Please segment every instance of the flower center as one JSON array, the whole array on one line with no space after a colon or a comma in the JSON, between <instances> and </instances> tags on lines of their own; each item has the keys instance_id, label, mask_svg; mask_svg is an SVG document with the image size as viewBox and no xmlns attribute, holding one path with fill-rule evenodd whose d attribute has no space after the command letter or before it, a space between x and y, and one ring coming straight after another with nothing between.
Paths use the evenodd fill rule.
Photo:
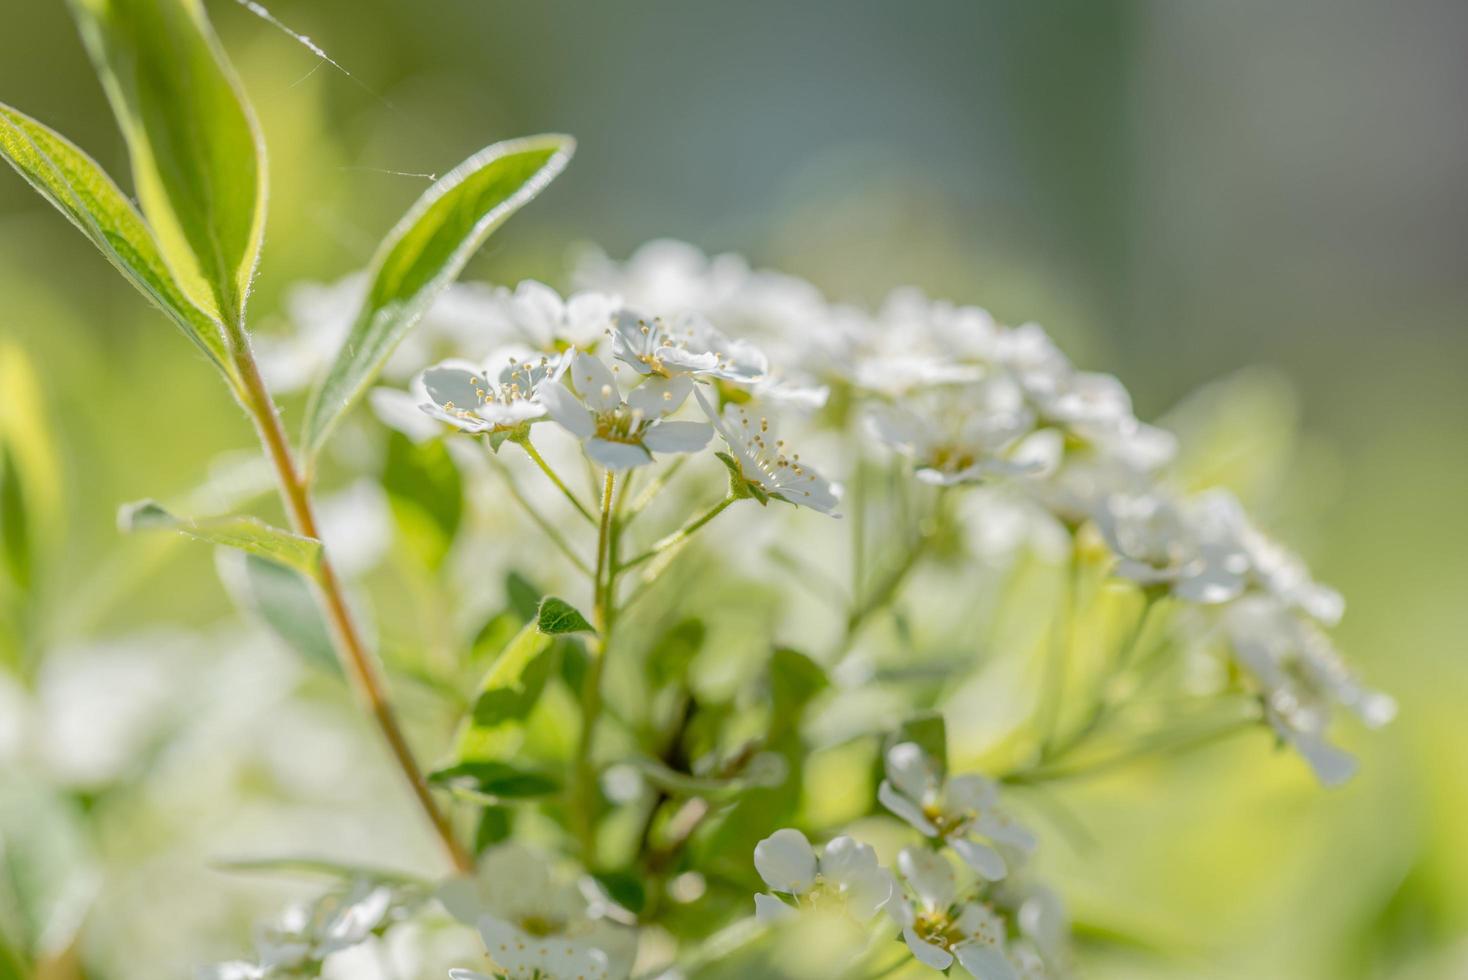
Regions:
<instances>
[{"instance_id":1,"label":"flower center","mask_svg":"<svg viewBox=\"0 0 1468 980\"><path fill-rule=\"evenodd\" d=\"M972 451L951 445L945 445L934 448L930 464L933 469L952 473L961 472L968 469L976 464L977 460Z\"/></svg>"},{"instance_id":2,"label":"flower center","mask_svg":"<svg viewBox=\"0 0 1468 980\"><path fill-rule=\"evenodd\" d=\"M947 810L934 801L923 806L923 814L937 831L939 836L946 837L964 832L978 818L978 813L972 810L956 811Z\"/></svg>"},{"instance_id":3,"label":"flower center","mask_svg":"<svg viewBox=\"0 0 1468 980\"><path fill-rule=\"evenodd\" d=\"M557 918L533 913L521 918L518 923L519 928L528 935L539 937L555 935L564 931L564 923Z\"/></svg>"},{"instance_id":4,"label":"flower center","mask_svg":"<svg viewBox=\"0 0 1468 980\"><path fill-rule=\"evenodd\" d=\"M640 443L642 435L647 425L647 421L643 412L623 404L616 408L596 413L595 418L595 436L606 441L633 444Z\"/></svg>"},{"instance_id":5,"label":"flower center","mask_svg":"<svg viewBox=\"0 0 1468 980\"><path fill-rule=\"evenodd\" d=\"M956 923L946 910L925 912L917 916L914 923L914 929L918 936L924 941L948 950L968 938L958 928Z\"/></svg>"}]
</instances>

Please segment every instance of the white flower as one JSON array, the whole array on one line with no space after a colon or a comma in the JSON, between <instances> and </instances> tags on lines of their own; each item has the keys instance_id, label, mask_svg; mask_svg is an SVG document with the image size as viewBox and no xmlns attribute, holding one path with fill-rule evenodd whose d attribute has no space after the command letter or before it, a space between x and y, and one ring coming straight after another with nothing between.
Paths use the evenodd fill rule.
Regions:
<instances>
[{"instance_id":1,"label":"white flower","mask_svg":"<svg viewBox=\"0 0 1468 980\"><path fill-rule=\"evenodd\" d=\"M524 280L512 291L503 287L496 290L488 307L488 326L506 338L527 344L536 351L551 353L573 348L586 350L595 345L605 334L620 303L617 297L598 292L581 292L564 299L553 289L535 280Z\"/></svg>"},{"instance_id":2,"label":"white flower","mask_svg":"<svg viewBox=\"0 0 1468 980\"><path fill-rule=\"evenodd\" d=\"M898 866L904 881L916 900L915 904L902 892L897 893L887 907L902 931L904 940L915 957L934 970L947 970L955 960L978 980L1017 980L1018 974L1005 952L1007 928L1004 919L986 905L960 900L952 867L942 855L927 848L907 847L898 855Z\"/></svg>"},{"instance_id":3,"label":"white flower","mask_svg":"<svg viewBox=\"0 0 1468 980\"><path fill-rule=\"evenodd\" d=\"M772 892L790 895L795 901L795 907L786 904L772 894L755 895L756 914L761 922L774 923L795 915L797 908L838 909L857 921L865 922L873 918L889 900L894 886L891 874L879 866L875 850L845 835L831 839L818 855L805 836L796 830L785 828L759 842L754 851L754 862L757 870Z\"/></svg>"},{"instance_id":4,"label":"white flower","mask_svg":"<svg viewBox=\"0 0 1468 980\"><path fill-rule=\"evenodd\" d=\"M553 381L560 360L542 356L536 360L523 360L507 354L498 370L492 365L479 366L463 360L445 361L422 372L415 381L414 387L420 394L420 409L428 415L470 433L509 432L548 413L538 396L539 388L549 379Z\"/></svg>"},{"instance_id":5,"label":"white flower","mask_svg":"<svg viewBox=\"0 0 1468 980\"><path fill-rule=\"evenodd\" d=\"M744 384L752 384L764 378L768 370L767 360L759 350L747 342L729 339L699 314L689 312L678 314L670 321L623 308L616 315L612 324L613 356L641 374L665 377L689 376L716 378Z\"/></svg>"},{"instance_id":6,"label":"white flower","mask_svg":"<svg viewBox=\"0 0 1468 980\"><path fill-rule=\"evenodd\" d=\"M744 481L765 496L835 516L835 510L839 503L840 488L833 485L807 464L801 462L798 454L786 456L784 440L776 438L776 429L767 417L761 417L756 424L744 406L727 403L721 415L699 390L696 398L729 449Z\"/></svg>"},{"instance_id":7,"label":"white flower","mask_svg":"<svg viewBox=\"0 0 1468 980\"><path fill-rule=\"evenodd\" d=\"M1143 494L1115 494L1108 496L1096 516L1097 526L1118 560L1114 573L1146 587L1164 587L1183 600L1206 604L1217 604L1236 597L1243 591L1248 560L1234 541L1239 511L1231 496L1209 493L1181 502L1159 491Z\"/></svg>"},{"instance_id":8,"label":"white flower","mask_svg":"<svg viewBox=\"0 0 1468 980\"><path fill-rule=\"evenodd\" d=\"M869 434L913 461L920 480L939 485L974 482L996 475L1018 475L1038 472L1050 464L1055 450L1046 450L1041 442L1024 438L1032 434L1034 418L1014 385L999 380L934 391L919 402L923 412L904 406L885 405L876 407L866 416Z\"/></svg>"},{"instance_id":9,"label":"white flower","mask_svg":"<svg viewBox=\"0 0 1468 980\"><path fill-rule=\"evenodd\" d=\"M1355 759L1329 743L1326 736L1334 706L1354 712L1371 729L1390 723L1396 713L1396 703L1390 696L1365 688L1346 666L1322 629L1314 622L1300 616L1273 597L1253 593L1227 606L1222 619L1235 659L1253 676L1262 689L1266 718L1280 738L1301 754L1324 785L1336 785L1348 779L1355 771Z\"/></svg>"},{"instance_id":10,"label":"white flower","mask_svg":"<svg viewBox=\"0 0 1468 980\"><path fill-rule=\"evenodd\" d=\"M203 969L199 973L200 980L261 980L268 977L297 975L297 971L318 971L326 957L360 944L391 922L394 912L402 908L405 896L396 895L392 887L363 880L355 883L347 893L326 895L311 903L290 906L275 922L262 928L255 938L259 962L232 961Z\"/></svg>"},{"instance_id":11,"label":"white flower","mask_svg":"<svg viewBox=\"0 0 1468 980\"><path fill-rule=\"evenodd\" d=\"M704 447L712 436L713 428L706 423L666 419L685 402L694 384L688 376L646 378L624 397L613 372L595 357L577 351L571 363L569 375L577 394L558 382L539 387L539 397L553 419L582 441L588 457L609 470L623 470L649 463L654 452L694 452Z\"/></svg>"},{"instance_id":12,"label":"white flower","mask_svg":"<svg viewBox=\"0 0 1468 980\"><path fill-rule=\"evenodd\" d=\"M200 969L197 974L198 980L264 980L268 976L266 968L259 965L243 961L232 961L208 966Z\"/></svg>"},{"instance_id":13,"label":"white flower","mask_svg":"<svg viewBox=\"0 0 1468 980\"><path fill-rule=\"evenodd\" d=\"M1249 523L1240 510L1237 529L1238 543L1248 557L1250 579L1255 586L1288 607L1293 608L1328 626L1335 626L1344 614L1345 601L1338 592L1313 580L1306 565L1299 557L1271 539Z\"/></svg>"},{"instance_id":14,"label":"white flower","mask_svg":"<svg viewBox=\"0 0 1468 980\"><path fill-rule=\"evenodd\" d=\"M635 947L631 933L606 920L589 918L587 901L573 883L554 881L544 857L514 845L505 845L484 854L477 877L453 879L439 888L438 898L457 920L477 926L496 975L515 980L610 980L628 975ZM468 979L481 975L461 970L450 975Z\"/></svg>"},{"instance_id":15,"label":"white flower","mask_svg":"<svg viewBox=\"0 0 1468 980\"><path fill-rule=\"evenodd\" d=\"M988 778L975 774L942 778L931 760L917 743L903 742L888 751L885 762L887 778L880 784L878 798L883 805L927 836L945 841L980 877L992 881L1003 879L1007 872L1006 860L998 850L977 838L982 837L995 844L1026 853L1035 849L1035 839L1028 830L1016 824L998 807L998 789Z\"/></svg>"}]
</instances>

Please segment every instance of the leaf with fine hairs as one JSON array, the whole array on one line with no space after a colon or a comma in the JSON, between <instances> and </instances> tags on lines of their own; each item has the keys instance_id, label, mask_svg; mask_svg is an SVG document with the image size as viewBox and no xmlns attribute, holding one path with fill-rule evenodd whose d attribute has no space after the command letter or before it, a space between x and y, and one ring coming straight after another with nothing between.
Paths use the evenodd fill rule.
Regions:
<instances>
[{"instance_id":1,"label":"leaf with fine hairs","mask_svg":"<svg viewBox=\"0 0 1468 980\"><path fill-rule=\"evenodd\" d=\"M321 568L322 546L319 540L274 527L250 516L230 516L193 520L173 515L155 501L144 500L123 506L119 511L118 522L120 529L127 532L154 529L173 530L213 544L237 549L290 568L312 579L317 577Z\"/></svg>"},{"instance_id":2,"label":"leaf with fine hairs","mask_svg":"<svg viewBox=\"0 0 1468 980\"><path fill-rule=\"evenodd\" d=\"M369 271L369 290L355 322L323 380L313 392L308 406L303 445L308 456L315 456L341 417L373 382L396 347L425 314L436 297L453 282L475 251L496 228L533 198L564 169L574 150L574 139L561 135L542 135L496 143L475 154L429 188L385 239Z\"/></svg>"},{"instance_id":3,"label":"leaf with fine hairs","mask_svg":"<svg viewBox=\"0 0 1468 980\"><path fill-rule=\"evenodd\" d=\"M252 111L208 21L201 0L69 0L80 31L128 145L136 193L174 277L196 304L230 324L242 323L245 300L259 256L265 217L266 170L259 130Z\"/></svg>"},{"instance_id":4,"label":"leaf with fine hairs","mask_svg":"<svg viewBox=\"0 0 1468 980\"><path fill-rule=\"evenodd\" d=\"M30 185L67 217L138 290L158 306L206 355L232 382L236 376L222 326L184 295L162 255L152 232L125 194L89 156L57 132L13 108L0 103L0 154Z\"/></svg>"}]
</instances>

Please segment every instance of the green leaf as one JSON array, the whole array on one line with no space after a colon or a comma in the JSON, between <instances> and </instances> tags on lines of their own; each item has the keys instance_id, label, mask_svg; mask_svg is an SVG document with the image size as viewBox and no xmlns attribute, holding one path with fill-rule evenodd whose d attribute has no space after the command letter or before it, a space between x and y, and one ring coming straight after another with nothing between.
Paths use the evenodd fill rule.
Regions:
<instances>
[{"instance_id":1,"label":"green leaf","mask_svg":"<svg viewBox=\"0 0 1468 980\"><path fill-rule=\"evenodd\" d=\"M312 666L332 675L341 676L342 670L329 629L307 579L291 569L254 555L231 550L220 550L218 566L220 576L234 601L243 611L256 617L291 650Z\"/></svg>"},{"instance_id":2,"label":"green leaf","mask_svg":"<svg viewBox=\"0 0 1468 980\"><path fill-rule=\"evenodd\" d=\"M506 799L524 799L548 795L560 791L561 781L546 771L500 760L473 760L454 764L430 773L428 778L431 782L449 785L473 798Z\"/></svg>"},{"instance_id":3,"label":"green leaf","mask_svg":"<svg viewBox=\"0 0 1468 980\"><path fill-rule=\"evenodd\" d=\"M406 546L427 568L438 568L446 556L461 523L463 510L463 487L460 472L441 441L416 443L396 431L390 433L381 483L387 494L392 512Z\"/></svg>"},{"instance_id":4,"label":"green leaf","mask_svg":"<svg viewBox=\"0 0 1468 980\"><path fill-rule=\"evenodd\" d=\"M226 336L219 323L185 296L164 259L153 234L127 197L91 158L59 134L31 118L0 103L0 154L44 197L82 231L125 278L154 303L185 333L233 383L236 377Z\"/></svg>"},{"instance_id":5,"label":"green leaf","mask_svg":"<svg viewBox=\"0 0 1468 980\"><path fill-rule=\"evenodd\" d=\"M525 625L490 667L479 685L476 701L476 718L483 714L477 706L488 697L503 691L523 692L528 666L552 645L552 637L539 631L537 624ZM482 721L495 721L494 717L483 717Z\"/></svg>"},{"instance_id":6,"label":"green leaf","mask_svg":"<svg viewBox=\"0 0 1468 980\"><path fill-rule=\"evenodd\" d=\"M174 278L197 305L229 322L240 322L263 235L266 188L264 159L257 123L206 17L201 0L71 0L72 10L129 148L136 192Z\"/></svg>"},{"instance_id":7,"label":"green leaf","mask_svg":"<svg viewBox=\"0 0 1468 980\"><path fill-rule=\"evenodd\" d=\"M593 877L611 899L624 909L634 914L640 913L646 905L646 888L641 875L636 871L624 869L620 870L594 873Z\"/></svg>"},{"instance_id":8,"label":"green leaf","mask_svg":"<svg viewBox=\"0 0 1468 980\"><path fill-rule=\"evenodd\" d=\"M341 417L373 381L395 348L426 312L436 297L456 278L475 251L498 226L537 195L563 169L574 151L574 140L565 135L541 135L494 144L474 155L430 187L389 234L375 256L369 275L370 286L363 307L320 386L314 390L308 408L303 444L308 456L315 456Z\"/></svg>"},{"instance_id":9,"label":"green leaf","mask_svg":"<svg viewBox=\"0 0 1468 980\"><path fill-rule=\"evenodd\" d=\"M537 619L537 627L540 632L547 635L554 635L581 632L595 632L590 622L576 609L564 601L554 596L548 596L540 604Z\"/></svg>"},{"instance_id":10,"label":"green leaf","mask_svg":"<svg viewBox=\"0 0 1468 980\"><path fill-rule=\"evenodd\" d=\"M557 664L553 637L540 632L534 622L523 627L493 661L480 682L471 710L460 726L450 760L442 769L465 763L503 760L514 754L524 741L523 722L534 707Z\"/></svg>"},{"instance_id":11,"label":"green leaf","mask_svg":"<svg viewBox=\"0 0 1468 980\"><path fill-rule=\"evenodd\" d=\"M314 579L319 571L322 549L320 541L270 526L252 517L236 516L191 520L174 516L155 501L145 500L122 506L119 512L118 522L120 529L126 532L156 529L174 530L213 544L237 549L283 565Z\"/></svg>"}]
</instances>

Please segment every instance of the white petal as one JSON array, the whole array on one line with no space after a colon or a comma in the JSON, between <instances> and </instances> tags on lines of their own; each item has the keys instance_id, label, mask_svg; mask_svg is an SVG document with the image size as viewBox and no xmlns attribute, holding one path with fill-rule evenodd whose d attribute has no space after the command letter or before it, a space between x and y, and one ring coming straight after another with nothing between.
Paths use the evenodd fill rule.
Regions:
<instances>
[{"instance_id":1,"label":"white petal","mask_svg":"<svg viewBox=\"0 0 1468 980\"><path fill-rule=\"evenodd\" d=\"M1307 762L1322 785L1332 787L1343 784L1353 776L1358 767L1357 760L1350 754L1330 744L1317 736L1294 733L1288 737L1295 749Z\"/></svg>"},{"instance_id":2,"label":"white petal","mask_svg":"<svg viewBox=\"0 0 1468 980\"><path fill-rule=\"evenodd\" d=\"M1001 855L992 848L971 839L955 837L949 840L949 844L962 860L980 876L991 881L1003 880L1007 872L1005 861Z\"/></svg>"},{"instance_id":3,"label":"white petal","mask_svg":"<svg viewBox=\"0 0 1468 980\"><path fill-rule=\"evenodd\" d=\"M638 384L627 396L626 401L629 406L642 412L646 417L655 419L668 415L677 409L687 397L687 389L690 384L686 378L672 379L657 377L651 377Z\"/></svg>"},{"instance_id":4,"label":"white petal","mask_svg":"<svg viewBox=\"0 0 1468 980\"><path fill-rule=\"evenodd\" d=\"M493 980L493 978L483 974L468 970L455 968L449 971L450 980Z\"/></svg>"},{"instance_id":5,"label":"white petal","mask_svg":"<svg viewBox=\"0 0 1468 980\"><path fill-rule=\"evenodd\" d=\"M614 375L597 357L578 351L572 361L570 376L582 401L594 412L605 411L617 408L623 401Z\"/></svg>"},{"instance_id":6,"label":"white petal","mask_svg":"<svg viewBox=\"0 0 1468 980\"><path fill-rule=\"evenodd\" d=\"M575 397L569 390L559 383L549 383L541 387L538 397L552 418L579 439L585 440L591 437L595 431L595 424L590 413Z\"/></svg>"},{"instance_id":7,"label":"white petal","mask_svg":"<svg viewBox=\"0 0 1468 980\"><path fill-rule=\"evenodd\" d=\"M938 970L945 970L953 963L953 957L945 950L920 938L913 927L906 927L903 931L903 938L916 959L928 967Z\"/></svg>"},{"instance_id":8,"label":"white petal","mask_svg":"<svg viewBox=\"0 0 1468 980\"><path fill-rule=\"evenodd\" d=\"M466 361L454 360L441 363L425 370L419 376L423 389L437 405L471 411L483 400L481 394L487 389L488 381L481 367Z\"/></svg>"},{"instance_id":9,"label":"white petal","mask_svg":"<svg viewBox=\"0 0 1468 980\"><path fill-rule=\"evenodd\" d=\"M763 893L756 893L754 897L756 920L763 924L772 925L799 917L797 911L774 896Z\"/></svg>"},{"instance_id":10,"label":"white petal","mask_svg":"<svg viewBox=\"0 0 1468 980\"><path fill-rule=\"evenodd\" d=\"M937 836L937 829L927 818L920 806L901 793L887 780L883 780L878 789L878 798L880 803L897 816L907 822L927 836Z\"/></svg>"},{"instance_id":11,"label":"white petal","mask_svg":"<svg viewBox=\"0 0 1468 980\"><path fill-rule=\"evenodd\" d=\"M902 793L920 804L924 802L928 794L937 787L938 777L934 766L923 749L915 742L904 742L892 747L887 754L885 764L887 779Z\"/></svg>"},{"instance_id":12,"label":"white petal","mask_svg":"<svg viewBox=\"0 0 1468 980\"><path fill-rule=\"evenodd\" d=\"M827 842L819 861L820 872L829 885L835 886L845 897L848 913L859 920L869 919L889 900L894 885L890 874L879 866L875 849L844 834Z\"/></svg>"},{"instance_id":13,"label":"white petal","mask_svg":"<svg viewBox=\"0 0 1468 980\"><path fill-rule=\"evenodd\" d=\"M961 965L978 980L1018 980L1018 975L1013 966L1001 950L996 947L980 943L966 943L958 946L954 951Z\"/></svg>"},{"instance_id":14,"label":"white petal","mask_svg":"<svg viewBox=\"0 0 1468 980\"><path fill-rule=\"evenodd\" d=\"M898 866L902 875L928 909L944 909L954 901L957 891L956 879L952 867L941 854L925 847L910 846L903 849L898 856Z\"/></svg>"},{"instance_id":15,"label":"white petal","mask_svg":"<svg viewBox=\"0 0 1468 980\"><path fill-rule=\"evenodd\" d=\"M813 885L817 874L817 858L807 838L800 831L790 828L783 828L758 843L754 851L754 863L761 876L774 891L797 895L809 891Z\"/></svg>"},{"instance_id":16,"label":"white petal","mask_svg":"<svg viewBox=\"0 0 1468 980\"><path fill-rule=\"evenodd\" d=\"M614 442L594 436L585 443L585 451L592 460L608 470L621 471L650 463L652 458L649 452L641 444Z\"/></svg>"},{"instance_id":17,"label":"white petal","mask_svg":"<svg viewBox=\"0 0 1468 980\"><path fill-rule=\"evenodd\" d=\"M659 422L649 427L643 436L643 442L650 451L680 453L695 452L705 447L713 436L713 427L707 423L688 421L675 420Z\"/></svg>"},{"instance_id":18,"label":"white petal","mask_svg":"<svg viewBox=\"0 0 1468 980\"><path fill-rule=\"evenodd\" d=\"M702 374L717 374L719 360L718 355L710 351L696 351L674 347L659 347L656 354L664 369L673 374L693 373Z\"/></svg>"},{"instance_id":19,"label":"white petal","mask_svg":"<svg viewBox=\"0 0 1468 980\"><path fill-rule=\"evenodd\" d=\"M982 814L978 822L978 828L980 832L995 842L1026 852L1031 852L1036 849L1038 842L1034 834L1027 828L1015 822L1002 812L989 811Z\"/></svg>"}]
</instances>

